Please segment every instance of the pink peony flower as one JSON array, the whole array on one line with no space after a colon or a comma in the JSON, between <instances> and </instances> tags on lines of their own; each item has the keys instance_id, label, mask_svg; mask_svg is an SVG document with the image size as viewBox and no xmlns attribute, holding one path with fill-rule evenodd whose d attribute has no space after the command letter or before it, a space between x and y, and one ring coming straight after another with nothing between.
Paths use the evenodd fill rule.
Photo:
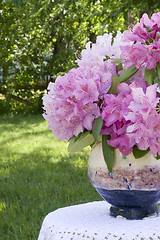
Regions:
<instances>
[{"instance_id":1,"label":"pink peony flower","mask_svg":"<svg viewBox=\"0 0 160 240\"><path fill-rule=\"evenodd\" d=\"M97 66L103 70L105 65L104 60L107 57L105 56L110 56L111 52L111 48L112 48L111 44L112 38L112 34L107 34L107 33L102 36L98 36L95 44L93 44L90 42L89 41L86 45L86 49L82 50L81 54L81 58L76 60L77 64L81 67L85 67L87 66L91 68L92 67Z\"/></svg>"},{"instance_id":2,"label":"pink peony flower","mask_svg":"<svg viewBox=\"0 0 160 240\"><path fill-rule=\"evenodd\" d=\"M133 40L133 41L137 41L139 40L141 42L149 41L149 34L147 29L143 27L143 24L139 23L137 23L133 28L133 35L134 35L138 38L137 40Z\"/></svg>"},{"instance_id":3,"label":"pink peony flower","mask_svg":"<svg viewBox=\"0 0 160 240\"><path fill-rule=\"evenodd\" d=\"M85 67L87 66L91 68L91 67L98 66L103 71L105 67L107 61L105 60L106 58L107 57L111 59L113 59L120 58L121 52L121 46L125 46L126 44L123 40L122 42L123 35L122 33L118 31L116 37L114 38L112 38L112 34L111 33L109 34L106 33L102 36L98 36L96 42L97 43L93 43L89 42L86 44L86 49L82 50L80 59L77 59L76 61L79 67Z\"/></svg>"},{"instance_id":4,"label":"pink peony flower","mask_svg":"<svg viewBox=\"0 0 160 240\"><path fill-rule=\"evenodd\" d=\"M122 40L128 43L129 44L124 47L123 45L121 48L122 52L120 57L124 60L124 64L126 68L128 68L133 65L137 68L139 68L144 65L148 69L156 68L157 61L158 62L160 62L160 34L159 36L160 28L160 12L153 14L150 20L147 14L144 14L140 20L140 23L138 23L134 26L133 26L132 30L128 30L124 31L124 36Z\"/></svg>"},{"instance_id":5,"label":"pink peony flower","mask_svg":"<svg viewBox=\"0 0 160 240\"><path fill-rule=\"evenodd\" d=\"M122 51L121 57L125 62L125 67L128 68L132 66L133 64L136 68L140 68L144 64L147 62L148 56L148 52L146 46L138 42L130 46L121 47Z\"/></svg>"},{"instance_id":6,"label":"pink peony flower","mask_svg":"<svg viewBox=\"0 0 160 240\"><path fill-rule=\"evenodd\" d=\"M152 28L153 24L153 20L149 19L148 14L144 13L141 19L140 18L140 23L144 25L149 28Z\"/></svg>"},{"instance_id":7,"label":"pink peony flower","mask_svg":"<svg viewBox=\"0 0 160 240\"><path fill-rule=\"evenodd\" d=\"M127 155L132 152L134 146L136 146L141 150L149 149L154 156L160 155L160 89L157 84L151 85L145 83L145 76L149 83L150 76L154 78L153 82L158 82L159 70L160 56L160 12L153 14L150 19L147 14L143 14L141 21L122 33L118 32L114 39L111 34L106 33L102 36L97 37L96 43L87 42L85 49L81 52L81 58L76 60L78 67L72 69L66 74L62 76L58 76L55 83L50 83L48 87L48 91L43 98L43 103L45 112L42 116L47 120L49 128L57 138L59 140L69 139L74 136L78 136L81 132L93 130L93 123L96 118L101 116L103 120L103 125L101 130L101 134L111 136L107 143L115 148L119 149L123 155ZM111 86L113 90L120 79L121 83L117 87L116 95L108 93ZM134 65L138 70L132 77L132 70L135 71ZM118 78L113 78L113 75L121 76ZM129 71L122 70L132 67ZM153 71L146 71L146 69L153 69ZM150 74L147 78L147 73Z\"/></svg>"},{"instance_id":8,"label":"pink peony flower","mask_svg":"<svg viewBox=\"0 0 160 240\"><path fill-rule=\"evenodd\" d=\"M132 31L128 30L124 31L124 37L123 41L130 42L130 41L135 42L133 41L142 42L149 41L149 35L147 29L143 27L143 24L139 23L138 23L134 26L133 27Z\"/></svg>"},{"instance_id":9,"label":"pink peony flower","mask_svg":"<svg viewBox=\"0 0 160 240\"><path fill-rule=\"evenodd\" d=\"M73 135L78 136L79 133L84 131L84 129L91 130L93 123L94 119L100 116L100 110L97 104L100 98L103 98L106 93L109 89L111 85L112 78L112 74L109 72L101 72L99 68L95 67L91 69L88 67L78 67L80 68L70 70L68 73L63 76L58 76L55 83L50 83L48 87L49 92L43 96L43 103L45 112L43 115L46 120L47 120L49 128L57 138L59 140L70 139ZM112 68L109 64L108 68Z\"/></svg>"},{"instance_id":10,"label":"pink peony flower","mask_svg":"<svg viewBox=\"0 0 160 240\"><path fill-rule=\"evenodd\" d=\"M126 81L128 85L129 84L133 82L137 83L138 82L142 82L142 85L144 81L145 83L145 66L143 66L145 65L141 66L137 72L130 78Z\"/></svg>"},{"instance_id":11,"label":"pink peony flower","mask_svg":"<svg viewBox=\"0 0 160 240\"><path fill-rule=\"evenodd\" d=\"M122 33L118 31L116 36L114 37L112 46L110 55L107 56L110 56L111 59L116 59L120 58L121 54L121 47L124 46L125 46L130 44L124 42L123 40L122 42L123 37L123 33Z\"/></svg>"},{"instance_id":12,"label":"pink peony flower","mask_svg":"<svg viewBox=\"0 0 160 240\"><path fill-rule=\"evenodd\" d=\"M130 121L126 121L124 117L124 116L128 114L129 110L128 109L129 104L132 99L131 94L131 90L127 83L121 83L123 84L119 84L117 89L119 93L117 96L112 94L108 95L106 95L104 99L104 103L102 105L102 119L104 120L103 125L101 132L102 134L111 136L111 139L107 141L108 143L109 144L115 148L117 148L121 151L123 155L128 155L132 150L132 148L135 143L132 139L127 137L126 130L129 125L130 125Z\"/></svg>"},{"instance_id":13,"label":"pink peony flower","mask_svg":"<svg viewBox=\"0 0 160 240\"><path fill-rule=\"evenodd\" d=\"M160 151L160 145L158 148L158 143L160 139L160 116L156 111L156 107L160 99L157 96L157 84L155 84L150 86L146 87L146 92L144 92L142 88L132 88L131 86L133 99L128 107L129 111L128 115L125 116L125 119L132 122L132 126L131 124L127 129L127 132L130 133L134 134L135 138L135 142L140 150L145 150L149 148L155 157ZM154 142L156 147L157 151L153 148Z\"/></svg>"},{"instance_id":14,"label":"pink peony flower","mask_svg":"<svg viewBox=\"0 0 160 240\"><path fill-rule=\"evenodd\" d=\"M114 147L119 149L124 156L132 152L133 145L137 145L140 150L145 150L149 148L154 156L160 153L160 115L156 112L156 107L160 100L157 96L158 89L156 84L148 86L143 82L134 82L128 86L126 83L119 84L117 89L119 93L117 96L111 94L105 96L105 100L102 106L102 118L104 122L101 132L103 134L110 135L112 139L108 140L108 144Z\"/></svg>"}]
</instances>

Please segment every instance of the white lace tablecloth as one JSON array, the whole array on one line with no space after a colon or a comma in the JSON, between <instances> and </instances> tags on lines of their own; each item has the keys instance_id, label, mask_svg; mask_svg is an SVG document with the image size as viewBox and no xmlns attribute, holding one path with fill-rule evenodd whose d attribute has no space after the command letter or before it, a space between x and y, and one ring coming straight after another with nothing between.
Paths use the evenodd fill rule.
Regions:
<instances>
[{"instance_id":1,"label":"white lace tablecloth","mask_svg":"<svg viewBox=\"0 0 160 240\"><path fill-rule=\"evenodd\" d=\"M43 221L41 229L39 235L38 240L96 240L107 240L105 239L114 240L156 240L160 239L160 217L150 218L142 220L129 220L118 218L111 217L109 214L109 210L110 206L107 202L103 201L98 201L58 209L48 214Z\"/></svg>"}]
</instances>

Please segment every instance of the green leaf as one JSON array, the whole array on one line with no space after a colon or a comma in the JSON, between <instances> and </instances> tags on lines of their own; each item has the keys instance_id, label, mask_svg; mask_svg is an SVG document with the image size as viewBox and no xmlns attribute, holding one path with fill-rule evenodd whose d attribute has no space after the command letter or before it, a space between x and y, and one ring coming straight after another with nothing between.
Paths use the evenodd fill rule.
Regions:
<instances>
[{"instance_id":1,"label":"green leaf","mask_svg":"<svg viewBox=\"0 0 160 240\"><path fill-rule=\"evenodd\" d=\"M158 62L157 61L156 67L159 79L160 79L160 63Z\"/></svg>"},{"instance_id":2,"label":"green leaf","mask_svg":"<svg viewBox=\"0 0 160 240\"><path fill-rule=\"evenodd\" d=\"M135 66L131 66L129 69L125 69L119 77L120 82L124 82L134 75L138 70Z\"/></svg>"},{"instance_id":3,"label":"green leaf","mask_svg":"<svg viewBox=\"0 0 160 240\"><path fill-rule=\"evenodd\" d=\"M102 127L103 121L101 117L99 117L95 119L93 125L92 133L94 137L94 138L96 141L100 133Z\"/></svg>"},{"instance_id":4,"label":"green leaf","mask_svg":"<svg viewBox=\"0 0 160 240\"><path fill-rule=\"evenodd\" d=\"M81 135L77 137L73 137L70 142L68 146L68 151L71 152L78 152L82 150L84 148L94 143L95 140L92 134L88 131L84 133L79 134Z\"/></svg>"},{"instance_id":5,"label":"green leaf","mask_svg":"<svg viewBox=\"0 0 160 240\"><path fill-rule=\"evenodd\" d=\"M102 135L102 148L104 159L107 165L107 167L110 173L111 171L112 173L112 168L113 170L115 156L114 155L114 148L107 143L107 140L109 140L109 136L105 135Z\"/></svg>"},{"instance_id":6,"label":"green leaf","mask_svg":"<svg viewBox=\"0 0 160 240\"><path fill-rule=\"evenodd\" d=\"M134 146L133 149L133 154L136 159L140 158L144 156L149 152L149 148L146 150L141 150L136 146Z\"/></svg>"},{"instance_id":7,"label":"green leaf","mask_svg":"<svg viewBox=\"0 0 160 240\"><path fill-rule=\"evenodd\" d=\"M158 87L160 87L160 63L158 62L157 61L156 67L157 73L157 77L155 77L154 82L154 83L158 83Z\"/></svg>"},{"instance_id":8,"label":"green leaf","mask_svg":"<svg viewBox=\"0 0 160 240\"><path fill-rule=\"evenodd\" d=\"M159 160L160 159L160 155L158 153L156 159Z\"/></svg>"},{"instance_id":9,"label":"green leaf","mask_svg":"<svg viewBox=\"0 0 160 240\"><path fill-rule=\"evenodd\" d=\"M120 58L118 59L116 59L111 62L114 63L118 63L118 64L122 62L124 60Z\"/></svg>"},{"instance_id":10,"label":"green leaf","mask_svg":"<svg viewBox=\"0 0 160 240\"><path fill-rule=\"evenodd\" d=\"M120 80L118 76L117 75L113 75L112 80L112 84L108 92L108 93L117 94L118 94L117 90L117 86L120 82Z\"/></svg>"},{"instance_id":11,"label":"green leaf","mask_svg":"<svg viewBox=\"0 0 160 240\"><path fill-rule=\"evenodd\" d=\"M158 76L154 79L154 83L158 83L158 87L160 87L160 78Z\"/></svg>"},{"instance_id":12,"label":"green leaf","mask_svg":"<svg viewBox=\"0 0 160 240\"><path fill-rule=\"evenodd\" d=\"M145 78L146 82L150 85L152 85L155 77L155 69L151 68L153 69L145 69Z\"/></svg>"},{"instance_id":13,"label":"green leaf","mask_svg":"<svg viewBox=\"0 0 160 240\"><path fill-rule=\"evenodd\" d=\"M122 64L121 63L117 65L116 66L116 72L118 73L120 71L124 70Z\"/></svg>"}]
</instances>

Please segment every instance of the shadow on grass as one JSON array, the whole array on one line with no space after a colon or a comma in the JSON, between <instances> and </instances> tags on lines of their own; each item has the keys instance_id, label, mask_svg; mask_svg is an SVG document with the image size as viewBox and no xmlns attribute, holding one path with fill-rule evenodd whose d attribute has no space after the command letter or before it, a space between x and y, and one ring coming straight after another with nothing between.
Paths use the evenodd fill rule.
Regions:
<instances>
[{"instance_id":1,"label":"shadow on grass","mask_svg":"<svg viewBox=\"0 0 160 240\"><path fill-rule=\"evenodd\" d=\"M0 172L0 216L0 239L7 240L26 240L37 239L43 219L50 212L58 208L70 205L83 203L88 201L101 200L100 196L96 192L89 182L87 174L87 164L88 154L84 152L77 154L70 155L52 154L50 146L45 148L46 156L40 150L40 146L36 149L31 152L18 154L18 158L10 164L4 166L4 167Z\"/></svg>"},{"instance_id":2,"label":"shadow on grass","mask_svg":"<svg viewBox=\"0 0 160 240\"><path fill-rule=\"evenodd\" d=\"M26 125L37 124L45 121L44 120L44 119L42 115L40 114L24 115L18 114L20 115L0 115L0 120L1 124L10 124L19 125L28 124Z\"/></svg>"},{"instance_id":3,"label":"shadow on grass","mask_svg":"<svg viewBox=\"0 0 160 240\"><path fill-rule=\"evenodd\" d=\"M6 144L8 141L9 139L9 142L14 142L12 141L21 140L25 138L23 137L33 137L34 134L35 137L38 136L36 137L41 136L46 136L44 135L48 136L47 129L46 130L36 131L32 130L31 132L27 132L25 133L23 132L17 136L12 135L14 136L8 135L10 136L6 137L6 140L3 140L3 139L0 141L1 145L0 147L3 148L3 145L6 146ZM11 131L11 132L13 131L12 127L10 130L8 127L7 131ZM50 136L50 140L51 138L53 141L54 137L55 136ZM3 131L0 130L1 134L2 134ZM29 129L26 130L29 131ZM15 129L14 130L15 132Z\"/></svg>"}]
</instances>

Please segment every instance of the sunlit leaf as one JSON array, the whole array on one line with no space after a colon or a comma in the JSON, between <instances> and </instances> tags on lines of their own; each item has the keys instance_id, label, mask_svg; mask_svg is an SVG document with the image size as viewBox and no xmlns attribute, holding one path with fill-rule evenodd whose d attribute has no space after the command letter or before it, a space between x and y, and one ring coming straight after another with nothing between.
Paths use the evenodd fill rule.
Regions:
<instances>
[{"instance_id":1,"label":"sunlit leaf","mask_svg":"<svg viewBox=\"0 0 160 240\"><path fill-rule=\"evenodd\" d=\"M86 131L88 132L82 133L81 132L80 137L73 137L70 142L68 147L68 151L71 152L78 152L82 150L86 147L89 146L94 143L95 140L93 135L90 132Z\"/></svg>"},{"instance_id":2,"label":"sunlit leaf","mask_svg":"<svg viewBox=\"0 0 160 240\"><path fill-rule=\"evenodd\" d=\"M120 63L124 60L120 58L118 59L116 59L111 62L113 63Z\"/></svg>"}]
</instances>

